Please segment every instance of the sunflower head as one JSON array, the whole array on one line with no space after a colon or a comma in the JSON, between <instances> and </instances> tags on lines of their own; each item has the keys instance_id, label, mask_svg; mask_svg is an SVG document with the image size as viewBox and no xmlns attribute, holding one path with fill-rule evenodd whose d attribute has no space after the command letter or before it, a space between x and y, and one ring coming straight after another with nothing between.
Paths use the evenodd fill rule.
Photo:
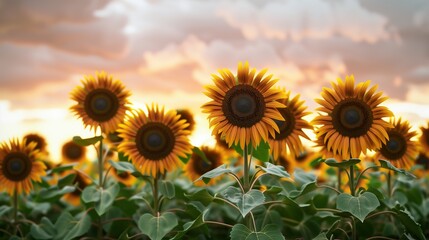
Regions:
<instances>
[{"instance_id":1,"label":"sunflower head","mask_svg":"<svg viewBox=\"0 0 429 240\"><path fill-rule=\"evenodd\" d=\"M35 142L27 143L23 141L21 143L18 139L13 139L8 142L0 143L0 190L6 190L11 196L16 190L18 194L23 193L28 194L32 188L32 181L41 181L41 176L47 175L45 171L46 167L41 161L38 161L39 155L39 151L35 150L36 144Z\"/></svg>"},{"instance_id":2,"label":"sunflower head","mask_svg":"<svg viewBox=\"0 0 429 240\"><path fill-rule=\"evenodd\" d=\"M137 180L133 175L128 172L118 172L114 167L112 171L113 175L118 182L120 182L126 186L129 187L133 186L136 182Z\"/></svg>"},{"instance_id":3,"label":"sunflower head","mask_svg":"<svg viewBox=\"0 0 429 240\"><path fill-rule=\"evenodd\" d=\"M257 74L255 69L249 70L249 66L247 62L245 64L239 63L236 77L227 69L219 70L220 76L212 74L214 85L207 85L205 94L212 100L202 106L203 112L208 113L209 125L213 128L212 135L222 134L229 146L239 144L243 150L244 146L250 144L256 148L261 141L268 141L268 134L274 137L276 132L280 132L279 128L274 120L284 120L278 109L286 106L278 101L284 97L284 93L277 89L271 87L279 80L273 80L272 75L264 76L267 70L263 70Z\"/></svg>"},{"instance_id":4,"label":"sunflower head","mask_svg":"<svg viewBox=\"0 0 429 240\"><path fill-rule=\"evenodd\" d=\"M304 148L304 150L300 152L297 157L295 154L289 154L287 155L288 159L289 159L295 163L295 165L303 169L309 170L314 169L318 170L321 166L322 168L323 163L313 164L315 160L321 157L321 154L312 150L309 148Z\"/></svg>"},{"instance_id":5,"label":"sunflower head","mask_svg":"<svg viewBox=\"0 0 429 240\"><path fill-rule=\"evenodd\" d=\"M86 148L77 144L72 141L70 141L65 143L62 147L62 162L65 163L81 163L85 162L87 158L86 153Z\"/></svg>"},{"instance_id":6,"label":"sunflower head","mask_svg":"<svg viewBox=\"0 0 429 240\"><path fill-rule=\"evenodd\" d=\"M199 155L197 153L193 152L191 157L184 169L185 173L191 181L194 181L207 172L212 170L220 166L224 163L223 156L221 152L217 150L203 145L200 149L204 154L206 156L206 160ZM195 182L196 185L201 186L205 184L201 181L197 181L199 182ZM213 184L218 179L212 179L209 184Z\"/></svg>"},{"instance_id":7,"label":"sunflower head","mask_svg":"<svg viewBox=\"0 0 429 240\"><path fill-rule=\"evenodd\" d=\"M76 101L77 103L70 108L80 119L81 117L86 128L88 125L91 129L95 129L100 125L102 132L108 133L115 131L119 123L123 121L127 110L129 110L128 103L129 105L128 97L131 95L129 91L125 90L124 85L118 80L113 80L113 77L104 72L95 74L97 76L86 76L82 81L83 86L76 87L71 93L71 99Z\"/></svg>"},{"instance_id":8,"label":"sunflower head","mask_svg":"<svg viewBox=\"0 0 429 240\"><path fill-rule=\"evenodd\" d=\"M279 165L283 166L286 171L291 174L292 173L294 172L296 165L294 161L289 158L284 154L283 154L279 156L276 162L277 165Z\"/></svg>"},{"instance_id":9,"label":"sunflower head","mask_svg":"<svg viewBox=\"0 0 429 240\"><path fill-rule=\"evenodd\" d=\"M188 139L189 131L185 130L188 125L185 120L180 120L180 116L174 110L166 112L157 105L152 104L152 108L148 106L147 114L141 110L137 110L132 112L127 119L124 124L121 124L118 130L119 136L125 139L118 145L118 150L130 158L135 166L143 173L155 176L159 172L162 174L175 168L181 163L179 157L186 158L187 154L192 154L192 147Z\"/></svg>"},{"instance_id":10,"label":"sunflower head","mask_svg":"<svg viewBox=\"0 0 429 240\"><path fill-rule=\"evenodd\" d=\"M47 144L45 138L42 136L41 135L32 133L33 134L28 134L24 136L24 142L27 144L33 142L35 142L36 143L35 150L37 150L41 153L47 153Z\"/></svg>"},{"instance_id":11,"label":"sunflower head","mask_svg":"<svg viewBox=\"0 0 429 240\"><path fill-rule=\"evenodd\" d=\"M374 159L383 159L388 160L396 167L400 168L409 169L413 164L418 154L419 147L417 141L411 140L418 134L414 131L410 131L411 127L408 121L402 121L400 117L396 120L391 118L391 123L395 127L387 131L389 139L386 143L383 143L381 147L377 152Z\"/></svg>"},{"instance_id":12,"label":"sunflower head","mask_svg":"<svg viewBox=\"0 0 429 240\"><path fill-rule=\"evenodd\" d=\"M290 97L290 91L286 92L284 90L286 97L279 102L287 106L284 108L280 108L278 109L285 121L276 120L276 122L280 131L274 134L276 136L270 136L268 142L270 146L270 152L276 160L280 154L289 154L285 152L288 150L291 154L297 156L301 154L304 150L300 137L303 137L309 140L311 139L303 132L303 129L313 129L311 125L307 121L302 118L310 113L305 111L307 106L304 106L304 101L299 100L299 94L294 97Z\"/></svg>"},{"instance_id":13,"label":"sunflower head","mask_svg":"<svg viewBox=\"0 0 429 240\"><path fill-rule=\"evenodd\" d=\"M421 127L420 129L422 134L421 135L419 139L419 141L421 145L423 151L427 153L429 153L429 123L428 121L426 129L425 127Z\"/></svg>"},{"instance_id":14,"label":"sunflower head","mask_svg":"<svg viewBox=\"0 0 429 240\"><path fill-rule=\"evenodd\" d=\"M322 105L316 109L320 112L311 123L317 127L316 135L319 140L318 142L319 146L326 146L327 151L332 151L334 155L339 155L344 160L352 158L358 158L361 153L366 153L367 149L374 150L379 148L388 141L387 129L392 128L391 124L383 120L384 117L389 117L393 116L392 112L380 104L389 98L382 96L382 92L376 92L377 84L369 89L370 81L361 82L355 86L354 80L354 76L348 76L344 82L339 78L336 83L332 82L332 88L323 88L321 94L322 98L315 101Z\"/></svg>"},{"instance_id":15,"label":"sunflower head","mask_svg":"<svg viewBox=\"0 0 429 240\"><path fill-rule=\"evenodd\" d=\"M70 193L65 194L63 198L64 200L74 206L79 206L80 204L80 197L83 189L84 189L91 184L91 180L87 177L78 171L77 170L73 170L73 171L67 173L70 174L74 174L76 175L74 180L73 181L73 185L77 186L76 187L76 190Z\"/></svg>"},{"instance_id":16,"label":"sunflower head","mask_svg":"<svg viewBox=\"0 0 429 240\"><path fill-rule=\"evenodd\" d=\"M187 120L185 121L189 124L187 128L186 126L186 130L191 131L192 133L195 128L195 122L194 117L191 111L187 109L178 109L176 113L180 115L180 119Z\"/></svg>"}]
</instances>

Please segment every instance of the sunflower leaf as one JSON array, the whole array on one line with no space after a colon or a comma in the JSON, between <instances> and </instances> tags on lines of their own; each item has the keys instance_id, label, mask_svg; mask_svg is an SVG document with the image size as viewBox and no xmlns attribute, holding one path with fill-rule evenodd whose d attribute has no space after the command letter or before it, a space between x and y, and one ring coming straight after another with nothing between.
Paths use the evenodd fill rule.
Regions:
<instances>
[{"instance_id":1,"label":"sunflower leaf","mask_svg":"<svg viewBox=\"0 0 429 240\"><path fill-rule=\"evenodd\" d=\"M225 173L229 173L233 171L232 170L228 168L226 164L224 164L216 168L211 170L212 171L207 172L201 176L196 180L193 182L196 182L202 180L203 180L203 182L207 184L210 180L211 179L219 176Z\"/></svg>"},{"instance_id":2,"label":"sunflower leaf","mask_svg":"<svg viewBox=\"0 0 429 240\"><path fill-rule=\"evenodd\" d=\"M259 145L255 148L250 145L250 144L246 147L248 147L248 153L252 153L252 157L258 159L263 162L268 162L270 157L269 151L270 147L268 143L268 142L261 141ZM238 145L234 145L233 143L232 147L234 150L242 156L243 156L243 149Z\"/></svg>"},{"instance_id":3,"label":"sunflower leaf","mask_svg":"<svg viewBox=\"0 0 429 240\"><path fill-rule=\"evenodd\" d=\"M290 174L285 170L283 166L277 165L275 165L269 162L265 162L265 167L257 165L256 167L259 168L265 172L272 175L283 178L289 178L290 176Z\"/></svg>"},{"instance_id":4,"label":"sunflower leaf","mask_svg":"<svg viewBox=\"0 0 429 240\"><path fill-rule=\"evenodd\" d=\"M369 192L365 192L359 196L354 196L347 194L341 193L336 200L337 208L342 211L351 213L352 215L356 217L363 223L368 214L375 210L380 204L375 194Z\"/></svg>"},{"instance_id":5,"label":"sunflower leaf","mask_svg":"<svg viewBox=\"0 0 429 240\"><path fill-rule=\"evenodd\" d=\"M396 207L398 208L392 209L397 213L397 217L404 226L407 232L417 239L425 239L424 233L423 233L421 225L414 220L414 219L407 210L400 209L400 207Z\"/></svg>"},{"instance_id":6,"label":"sunflower leaf","mask_svg":"<svg viewBox=\"0 0 429 240\"><path fill-rule=\"evenodd\" d=\"M391 171L397 172L403 174L408 177L415 178L417 177L406 170L397 168L390 163L389 161L380 159L379 161L381 166L379 167L386 169L393 170Z\"/></svg>"},{"instance_id":7,"label":"sunflower leaf","mask_svg":"<svg viewBox=\"0 0 429 240\"><path fill-rule=\"evenodd\" d=\"M252 231L242 224L236 224L232 229L231 233L230 234L230 238L236 240L282 240L286 239L284 237L276 225L272 224L269 224L265 226L264 227L261 231L257 232L256 231Z\"/></svg>"},{"instance_id":8,"label":"sunflower leaf","mask_svg":"<svg viewBox=\"0 0 429 240\"><path fill-rule=\"evenodd\" d=\"M141 216L138 222L138 226L142 233L148 236L152 240L160 240L166 235L178 224L178 220L176 215L172 213L167 212L159 215L157 217L147 213Z\"/></svg>"},{"instance_id":9,"label":"sunflower leaf","mask_svg":"<svg viewBox=\"0 0 429 240\"><path fill-rule=\"evenodd\" d=\"M163 196L168 197L166 198L171 199L175 197L175 189L174 184L170 181L160 181L160 189L159 189Z\"/></svg>"},{"instance_id":10,"label":"sunflower leaf","mask_svg":"<svg viewBox=\"0 0 429 240\"><path fill-rule=\"evenodd\" d=\"M185 197L192 201L197 201L201 203L205 206L209 205L213 200L215 198L206 190L208 189L201 189L201 190L193 194L185 194Z\"/></svg>"},{"instance_id":11,"label":"sunflower leaf","mask_svg":"<svg viewBox=\"0 0 429 240\"><path fill-rule=\"evenodd\" d=\"M222 192L222 194L226 199L235 204L238 208L243 217L244 217L253 209L263 204L265 200L265 197L261 191L254 189L253 189L248 192L244 194L242 193L240 189L232 186L231 186L226 189L226 190Z\"/></svg>"},{"instance_id":12,"label":"sunflower leaf","mask_svg":"<svg viewBox=\"0 0 429 240\"><path fill-rule=\"evenodd\" d=\"M356 158L352 158L348 160L343 160L345 161L338 162L334 159L332 158L328 158L330 159L326 159L325 162L326 164L332 167L336 167L346 169L361 162L361 160Z\"/></svg>"},{"instance_id":13,"label":"sunflower leaf","mask_svg":"<svg viewBox=\"0 0 429 240\"><path fill-rule=\"evenodd\" d=\"M118 184L116 183L106 189L100 188L98 189L100 197L95 206L95 209L99 216L101 216L110 208L119 192L120 189Z\"/></svg>"},{"instance_id":14,"label":"sunflower leaf","mask_svg":"<svg viewBox=\"0 0 429 240\"><path fill-rule=\"evenodd\" d=\"M188 222L183 225L183 230L179 231L171 240L174 240L183 239L183 238L187 232L191 230L199 227L203 225L204 225L204 216L208 209L207 209L199 215L194 221Z\"/></svg>"},{"instance_id":15,"label":"sunflower leaf","mask_svg":"<svg viewBox=\"0 0 429 240\"><path fill-rule=\"evenodd\" d=\"M4 215L5 214L7 214L11 210L13 209L9 206L5 205L1 206L0 207L0 217Z\"/></svg>"},{"instance_id":16,"label":"sunflower leaf","mask_svg":"<svg viewBox=\"0 0 429 240\"><path fill-rule=\"evenodd\" d=\"M69 170L73 169L74 166L78 164L75 163L71 163L73 164L68 164L59 166L51 169L46 172L47 175L52 175L54 173L59 173Z\"/></svg>"},{"instance_id":17,"label":"sunflower leaf","mask_svg":"<svg viewBox=\"0 0 429 240\"><path fill-rule=\"evenodd\" d=\"M73 140L73 142L79 145L84 147L88 146L93 145L99 142L103 139L103 136L97 136L90 138L88 138L84 139L79 136L74 136L72 140Z\"/></svg>"}]
</instances>

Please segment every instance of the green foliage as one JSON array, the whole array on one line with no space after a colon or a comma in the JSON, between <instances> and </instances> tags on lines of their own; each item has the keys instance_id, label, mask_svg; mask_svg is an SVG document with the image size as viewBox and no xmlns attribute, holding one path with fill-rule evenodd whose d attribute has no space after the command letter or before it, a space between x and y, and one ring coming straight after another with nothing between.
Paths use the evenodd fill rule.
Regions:
<instances>
[{"instance_id":1,"label":"green foliage","mask_svg":"<svg viewBox=\"0 0 429 240\"><path fill-rule=\"evenodd\" d=\"M368 214L375 210L380 204L375 194L369 192L365 192L357 197L347 194L342 193L338 197L336 203L339 210L350 213L357 218L363 223Z\"/></svg>"},{"instance_id":2,"label":"green foliage","mask_svg":"<svg viewBox=\"0 0 429 240\"><path fill-rule=\"evenodd\" d=\"M342 168L343 169L347 169L351 166L353 166L361 162L361 161L362 160L353 158L351 159L339 162L332 158L328 159L326 159L325 162L328 165L332 167Z\"/></svg>"},{"instance_id":3,"label":"green foliage","mask_svg":"<svg viewBox=\"0 0 429 240\"><path fill-rule=\"evenodd\" d=\"M157 216L154 216L150 214L145 214L141 216L138 222L138 226L142 233L146 235L152 240L160 240L172 230L178 223L178 219L176 215L172 213L164 213Z\"/></svg>"},{"instance_id":4,"label":"green foliage","mask_svg":"<svg viewBox=\"0 0 429 240\"><path fill-rule=\"evenodd\" d=\"M198 181L202 180L203 182L207 184L211 179L217 177L226 173L228 173L232 172L232 170L228 168L226 164L224 164L216 168L211 170L212 171L207 172L198 178L195 182Z\"/></svg>"},{"instance_id":5,"label":"green foliage","mask_svg":"<svg viewBox=\"0 0 429 240\"><path fill-rule=\"evenodd\" d=\"M262 170L266 173L271 174L271 175L283 178L288 178L291 176L285 170L283 166L275 165L269 162L265 162L265 167L261 166L256 166L256 167L261 169Z\"/></svg>"},{"instance_id":6,"label":"green foliage","mask_svg":"<svg viewBox=\"0 0 429 240\"><path fill-rule=\"evenodd\" d=\"M386 169L393 170L391 171L397 172L403 174L408 177L412 178L416 178L416 176L415 176L409 172L403 169L399 169L392 165L389 161L380 159L379 161L381 166L379 167Z\"/></svg>"},{"instance_id":7,"label":"green foliage","mask_svg":"<svg viewBox=\"0 0 429 240\"><path fill-rule=\"evenodd\" d=\"M230 236L231 239L238 240L282 240L286 239L284 237L278 229L279 228L275 225L267 225L260 231L252 231L249 229L244 225L240 224L236 224L232 229Z\"/></svg>"},{"instance_id":8,"label":"green foliage","mask_svg":"<svg viewBox=\"0 0 429 240\"><path fill-rule=\"evenodd\" d=\"M73 140L73 142L79 145L84 147L88 146L93 145L101 141L104 138L101 136L97 136L90 138L88 138L84 139L79 136L74 136L72 140Z\"/></svg>"},{"instance_id":9,"label":"green foliage","mask_svg":"<svg viewBox=\"0 0 429 240\"><path fill-rule=\"evenodd\" d=\"M256 148L252 147L249 143L248 147L248 151L249 155L251 152L252 157L257 159L263 162L268 162L270 158L269 150L270 148L269 144L266 142L261 141L261 143ZM238 145L232 145L232 147L236 152L242 156L243 156L243 149Z\"/></svg>"},{"instance_id":10,"label":"green foliage","mask_svg":"<svg viewBox=\"0 0 429 240\"><path fill-rule=\"evenodd\" d=\"M265 199L265 198L262 192L258 190L253 189L244 194L243 194L239 188L234 187L230 186L222 193L226 199L235 204L238 208L243 217L244 217L253 209L259 206L264 203Z\"/></svg>"},{"instance_id":11,"label":"green foliage","mask_svg":"<svg viewBox=\"0 0 429 240\"><path fill-rule=\"evenodd\" d=\"M119 186L116 182L113 185L106 189L101 188L97 186L93 185L86 188L84 190L82 193L82 198L83 202L88 203L94 203L95 205L95 209L98 215L100 216L104 214L109 208L113 203L116 197L119 192Z\"/></svg>"}]
</instances>

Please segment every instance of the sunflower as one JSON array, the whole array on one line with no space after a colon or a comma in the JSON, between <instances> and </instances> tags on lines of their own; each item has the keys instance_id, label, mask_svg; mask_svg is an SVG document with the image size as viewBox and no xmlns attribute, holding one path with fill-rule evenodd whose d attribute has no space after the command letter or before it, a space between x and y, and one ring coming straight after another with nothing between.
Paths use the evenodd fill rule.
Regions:
<instances>
[{"instance_id":1,"label":"sunflower","mask_svg":"<svg viewBox=\"0 0 429 240\"><path fill-rule=\"evenodd\" d=\"M286 106L278 101L284 97L284 93L278 89L271 88L279 80L273 80L271 75L264 77L267 70L263 70L256 75L256 69L249 70L249 66L247 62L245 64L239 63L238 67L237 76L235 76L227 69L219 70L220 76L211 74L215 85L207 85L205 94L212 99L212 100L202 106L203 112L208 114L209 126L213 128L212 135L221 134L222 139L224 137L229 146L239 144L243 150L246 144L252 144L253 147L257 147L261 141L268 141L268 133L275 138L275 132L281 132L275 120L285 120L279 112L277 108L283 108Z\"/></svg>"},{"instance_id":2,"label":"sunflower","mask_svg":"<svg viewBox=\"0 0 429 240\"><path fill-rule=\"evenodd\" d=\"M85 188L91 184L91 180L86 176L76 170L71 170L73 171L68 172L68 174L75 174L76 176L74 180L73 181L73 185L77 186L76 187L75 191L68 193L63 196L63 200L69 203L74 206L79 206L80 204L80 197L82 192Z\"/></svg>"},{"instance_id":3,"label":"sunflower","mask_svg":"<svg viewBox=\"0 0 429 240\"><path fill-rule=\"evenodd\" d=\"M366 153L367 149L373 150L378 149L389 140L386 128L392 128L391 124L381 118L393 116L392 112L380 104L389 98L382 96L382 92L375 93L377 89L377 84L369 89L370 81L361 82L355 86L354 77L349 75L344 82L339 78L336 83L331 82L333 89L324 87L321 93L322 99L314 99L322 106L316 109L327 114L323 115L319 114L312 122L313 125L319 126L316 137L323 140L318 143L324 143L320 146L326 146L327 150L339 155L343 159L358 158L362 152Z\"/></svg>"},{"instance_id":4,"label":"sunflower","mask_svg":"<svg viewBox=\"0 0 429 240\"><path fill-rule=\"evenodd\" d=\"M422 127L420 129L422 133L422 134L419 139L420 144L422 148L422 150L425 154L429 154L429 121L426 128Z\"/></svg>"},{"instance_id":5,"label":"sunflower","mask_svg":"<svg viewBox=\"0 0 429 240\"><path fill-rule=\"evenodd\" d=\"M305 112L306 106L303 105L304 101L299 101L299 94L292 98L290 96L290 91L286 91L286 98L279 100L282 104L286 105L286 108L280 108L279 111L285 120L286 121L275 121L280 129L280 132L276 133L274 137L270 136L268 140L270 147L270 152L276 160L281 153L286 153L287 148L294 155L298 157L304 150L304 148L301 141L300 136L310 140L310 138L303 132L302 128L312 129L312 126L305 120L301 118L311 113Z\"/></svg>"},{"instance_id":6,"label":"sunflower","mask_svg":"<svg viewBox=\"0 0 429 240\"><path fill-rule=\"evenodd\" d=\"M32 188L32 181L41 181L41 176L47 175L45 171L46 167L41 161L37 161L39 153L35 148L37 143L32 142L27 145L24 141L20 142L18 139L13 139L6 143L0 143L0 190L6 190L11 196L15 191L19 194L23 192L28 195Z\"/></svg>"},{"instance_id":7,"label":"sunflower","mask_svg":"<svg viewBox=\"0 0 429 240\"><path fill-rule=\"evenodd\" d=\"M374 158L377 159L382 159L389 160L391 164L398 168L409 169L413 165L416 158L419 152L419 147L417 141L410 140L418 134L414 131L410 131L411 127L408 121L404 121L400 118L396 120L391 118L391 122L395 128L389 129L387 132L390 139L385 143L382 146L377 152Z\"/></svg>"},{"instance_id":8,"label":"sunflower","mask_svg":"<svg viewBox=\"0 0 429 240\"><path fill-rule=\"evenodd\" d=\"M185 120L180 120L180 117L174 109L165 113L163 108L160 109L157 105L152 104L152 107L147 106L148 110L147 114L141 110L132 111L127 120L124 124L120 124L118 131L120 136L124 139L118 146L118 150L130 158L135 166L143 173L150 174L155 177L159 171L162 174L167 171L171 171L181 163L179 157L187 158L187 154L192 154L192 147L188 139L189 131L184 129L189 125Z\"/></svg>"},{"instance_id":9,"label":"sunflower","mask_svg":"<svg viewBox=\"0 0 429 240\"><path fill-rule=\"evenodd\" d=\"M416 165L419 165L423 168L420 168L416 169L414 173L420 178L424 177L426 175L428 178L429 176L429 158L425 153L421 152L420 152L415 162Z\"/></svg>"},{"instance_id":10,"label":"sunflower","mask_svg":"<svg viewBox=\"0 0 429 240\"><path fill-rule=\"evenodd\" d=\"M87 159L86 152L86 148L77 144L72 141L67 141L62 147L62 162L65 163L84 163Z\"/></svg>"},{"instance_id":11,"label":"sunflower","mask_svg":"<svg viewBox=\"0 0 429 240\"><path fill-rule=\"evenodd\" d=\"M185 121L189 124L188 127L184 130L187 130L191 132L195 129L195 124L194 117L190 110L184 109L178 109L177 112L180 116L181 121L182 119L187 120Z\"/></svg>"},{"instance_id":12,"label":"sunflower","mask_svg":"<svg viewBox=\"0 0 429 240\"><path fill-rule=\"evenodd\" d=\"M101 127L101 131L107 133L115 131L119 123L121 123L125 117L126 111L130 109L127 105L129 104L128 97L132 94L124 88L124 85L118 80L113 80L113 77L104 72L96 73L96 77L90 76L85 76L84 80L82 80L83 87L81 86L76 87L71 93L71 99L77 101L77 104L70 108L78 117L82 119L85 127L90 126L90 129L95 129L99 126Z\"/></svg>"},{"instance_id":13,"label":"sunflower","mask_svg":"<svg viewBox=\"0 0 429 240\"><path fill-rule=\"evenodd\" d=\"M303 149L299 155L297 157L296 155L291 153L287 154L287 158L291 161L295 162L295 165L303 169L311 170L312 169L319 169L323 164L315 162L314 161L322 157L322 153L316 152L308 148L303 148Z\"/></svg>"},{"instance_id":14,"label":"sunflower","mask_svg":"<svg viewBox=\"0 0 429 240\"><path fill-rule=\"evenodd\" d=\"M200 149L206 157L207 161L197 154L198 153L193 152L191 157L184 169L185 173L191 181L194 181L207 172L212 170L218 167L224 163L223 156L221 152L215 149L206 146L202 146ZM203 184L202 180L194 183L195 185L202 186ZM211 184L213 184L218 179L212 179Z\"/></svg>"},{"instance_id":15,"label":"sunflower","mask_svg":"<svg viewBox=\"0 0 429 240\"><path fill-rule=\"evenodd\" d=\"M120 136L119 138L119 133L116 131L112 132L111 132L107 134L106 134L103 140L103 145L104 143L106 144L111 148L115 149L115 147L123 140Z\"/></svg>"},{"instance_id":16,"label":"sunflower","mask_svg":"<svg viewBox=\"0 0 429 240\"><path fill-rule=\"evenodd\" d=\"M294 172L296 166L294 161L288 158L287 157L285 154L281 154L278 158L276 162L277 165L283 166L286 171L291 174Z\"/></svg>"},{"instance_id":17,"label":"sunflower","mask_svg":"<svg viewBox=\"0 0 429 240\"><path fill-rule=\"evenodd\" d=\"M25 143L28 144L32 142L34 142L36 143L35 150L37 150L42 154L47 154L47 144L45 138L42 136L41 135L32 133L33 134L28 134L23 137Z\"/></svg>"}]
</instances>

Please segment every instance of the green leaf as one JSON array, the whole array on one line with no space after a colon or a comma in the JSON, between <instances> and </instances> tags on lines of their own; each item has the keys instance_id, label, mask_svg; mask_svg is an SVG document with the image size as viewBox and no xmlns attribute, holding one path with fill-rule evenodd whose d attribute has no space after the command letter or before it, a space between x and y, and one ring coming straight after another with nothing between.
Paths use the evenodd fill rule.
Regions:
<instances>
[{"instance_id":1,"label":"green leaf","mask_svg":"<svg viewBox=\"0 0 429 240\"><path fill-rule=\"evenodd\" d=\"M368 214L376 209L380 204L375 194L368 192L366 192L357 197L347 194L342 193L338 197L336 203L338 209L342 211L351 213L352 215L356 217L363 223L365 219Z\"/></svg>"},{"instance_id":2,"label":"green leaf","mask_svg":"<svg viewBox=\"0 0 429 240\"><path fill-rule=\"evenodd\" d=\"M8 213L12 208L10 206L4 205L2 206L0 206L0 217L3 216L3 215Z\"/></svg>"},{"instance_id":3,"label":"green leaf","mask_svg":"<svg viewBox=\"0 0 429 240\"><path fill-rule=\"evenodd\" d=\"M323 232L321 233L317 236L314 238L312 239L315 240L328 240L327 235L326 237L326 233Z\"/></svg>"},{"instance_id":4,"label":"green leaf","mask_svg":"<svg viewBox=\"0 0 429 240\"><path fill-rule=\"evenodd\" d=\"M256 167L261 169L265 172L272 175L283 178L288 178L290 177L289 173L286 172L288 171L285 171L284 167L279 165L275 165L269 162L265 162L265 166L267 167L259 166Z\"/></svg>"},{"instance_id":5,"label":"green leaf","mask_svg":"<svg viewBox=\"0 0 429 240\"><path fill-rule=\"evenodd\" d=\"M339 162L332 158L328 158L330 159L326 159L325 162L326 164L332 167L336 167L345 169L349 168L349 167L357 164L362 161L360 159L352 158L352 159Z\"/></svg>"},{"instance_id":6,"label":"green leaf","mask_svg":"<svg viewBox=\"0 0 429 240\"><path fill-rule=\"evenodd\" d=\"M170 181L160 181L160 189L159 189L163 196L168 197L166 198L171 199L175 197L175 189L174 184Z\"/></svg>"},{"instance_id":7,"label":"green leaf","mask_svg":"<svg viewBox=\"0 0 429 240\"><path fill-rule=\"evenodd\" d=\"M116 183L106 189L100 188L98 189L99 191L100 200L96 203L95 208L95 209L99 216L103 215L106 211L110 208L119 192L120 189L118 184Z\"/></svg>"},{"instance_id":8,"label":"green leaf","mask_svg":"<svg viewBox=\"0 0 429 240\"><path fill-rule=\"evenodd\" d=\"M71 163L73 164L68 164L59 166L51 169L46 172L48 176L49 175L52 175L54 173L59 173L69 170L74 169L72 168L78 164L74 163Z\"/></svg>"},{"instance_id":9,"label":"green leaf","mask_svg":"<svg viewBox=\"0 0 429 240\"><path fill-rule=\"evenodd\" d=\"M253 209L263 204L265 200L265 197L261 191L253 189L248 192L244 194L242 194L241 190L238 188L231 186L224 191L223 191L222 195L224 195L226 199L233 203L237 205L243 217L244 217Z\"/></svg>"},{"instance_id":10,"label":"green leaf","mask_svg":"<svg viewBox=\"0 0 429 240\"><path fill-rule=\"evenodd\" d=\"M76 174L70 174L64 177L59 180L57 185L58 185L59 188L62 188L69 185L73 185L73 183L76 177Z\"/></svg>"},{"instance_id":11,"label":"green leaf","mask_svg":"<svg viewBox=\"0 0 429 240\"><path fill-rule=\"evenodd\" d=\"M311 183L307 183L302 186L301 185L301 190L293 190L289 192L289 197L294 199L300 196L313 191L317 189L317 186L315 182L309 182Z\"/></svg>"},{"instance_id":12,"label":"green leaf","mask_svg":"<svg viewBox=\"0 0 429 240\"><path fill-rule=\"evenodd\" d=\"M71 228L71 224L75 221L73 217L69 212L63 211L62 213L56 221L54 226L56 230L56 234L54 238L54 239L59 240L60 240L64 239L65 235L67 235Z\"/></svg>"},{"instance_id":13,"label":"green leaf","mask_svg":"<svg viewBox=\"0 0 429 240\"><path fill-rule=\"evenodd\" d=\"M252 231L242 224L236 224L232 229L231 233L230 234L230 239L237 240L282 240L286 239L284 237L278 229L277 225L272 224L266 225L261 231L257 232Z\"/></svg>"},{"instance_id":14,"label":"green leaf","mask_svg":"<svg viewBox=\"0 0 429 240\"><path fill-rule=\"evenodd\" d=\"M87 203L96 202L100 200L100 196L98 188L96 185L92 185L87 187L83 190L82 195L81 197L83 202Z\"/></svg>"},{"instance_id":15,"label":"green leaf","mask_svg":"<svg viewBox=\"0 0 429 240\"><path fill-rule=\"evenodd\" d=\"M261 141L257 148L252 150L252 147L249 143L248 147L248 151L249 155L252 151L252 157L258 159L263 162L268 162L270 157L269 151L270 147L268 143L263 141ZM238 145L232 145L232 148L238 153L242 156L243 156L243 149Z\"/></svg>"},{"instance_id":16,"label":"green leaf","mask_svg":"<svg viewBox=\"0 0 429 240\"><path fill-rule=\"evenodd\" d=\"M225 173L228 173L233 171L229 169L226 164L224 164L220 166L208 172L207 172L201 176L196 180L194 182L198 181L203 180L203 182L207 184L210 180L211 179L219 176Z\"/></svg>"},{"instance_id":17,"label":"green leaf","mask_svg":"<svg viewBox=\"0 0 429 240\"><path fill-rule=\"evenodd\" d=\"M64 194L73 192L76 190L75 186L66 186L62 188L59 188L58 186L54 186L47 189L43 189L39 192L38 196L43 200L51 200L58 199L64 195Z\"/></svg>"},{"instance_id":18,"label":"green leaf","mask_svg":"<svg viewBox=\"0 0 429 240\"><path fill-rule=\"evenodd\" d=\"M209 205L213 200L215 198L206 190L208 189L203 189L193 194L187 195L189 194L185 194L185 197L192 201L196 201L200 202L205 206Z\"/></svg>"},{"instance_id":19,"label":"green leaf","mask_svg":"<svg viewBox=\"0 0 429 240\"><path fill-rule=\"evenodd\" d=\"M169 240L176 240L183 239L183 237L186 233L187 232L191 230L199 227L203 225L204 225L204 216L208 209L207 209L197 217L194 221L188 222L183 225L183 230L179 231L172 239Z\"/></svg>"},{"instance_id":20,"label":"green leaf","mask_svg":"<svg viewBox=\"0 0 429 240\"><path fill-rule=\"evenodd\" d=\"M110 163L112 167L116 169L117 171L122 172L130 172L132 173L137 171L133 164L129 162L121 161L118 162L118 161L109 160L108 162Z\"/></svg>"},{"instance_id":21,"label":"green leaf","mask_svg":"<svg viewBox=\"0 0 429 240\"><path fill-rule=\"evenodd\" d=\"M90 138L83 139L79 136L74 136L72 140L73 140L73 142L79 145L84 147L87 146L93 145L101 141L104 138L101 136L97 136Z\"/></svg>"},{"instance_id":22,"label":"green leaf","mask_svg":"<svg viewBox=\"0 0 429 240\"><path fill-rule=\"evenodd\" d=\"M397 217L404 226L405 227L407 232L417 239L426 239L424 235L420 224L415 221L408 211L399 209L395 209L393 210L397 213Z\"/></svg>"},{"instance_id":23,"label":"green leaf","mask_svg":"<svg viewBox=\"0 0 429 240\"><path fill-rule=\"evenodd\" d=\"M73 223L73 227L72 227L64 238L65 240L69 240L74 239L78 237L83 235L88 232L91 226L91 218L86 214L78 221Z\"/></svg>"},{"instance_id":24,"label":"green leaf","mask_svg":"<svg viewBox=\"0 0 429 240\"><path fill-rule=\"evenodd\" d=\"M296 169L293 174L294 178L294 180L297 184L297 185L302 187L307 184L310 183L314 183L317 181L317 177L315 174L307 172L301 169Z\"/></svg>"},{"instance_id":25,"label":"green leaf","mask_svg":"<svg viewBox=\"0 0 429 240\"><path fill-rule=\"evenodd\" d=\"M166 235L178 224L178 220L175 214L167 212L157 217L151 215L147 213L141 216L138 222L138 226L142 233L148 236L152 240L160 240Z\"/></svg>"},{"instance_id":26,"label":"green leaf","mask_svg":"<svg viewBox=\"0 0 429 240\"><path fill-rule=\"evenodd\" d=\"M55 236L52 234L55 234L55 229L53 233L45 229L45 228L54 227L50 221L48 220L50 224L49 226L45 225L42 222L39 227L39 225L32 224L31 227L30 232L31 236L35 238L36 239L51 239ZM44 219L46 219L45 217Z\"/></svg>"},{"instance_id":27,"label":"green leaf","mask_svg":"<svg viewBox=\"0 0 429 240\"><path fill-rule=\"evenodd\" d=\"M416 176L407 171L403 169L399 169L392 165L389 161L380 159L379 161L381 166L379 167L386 169L387 169L403 174L408 177L412 178L416 178Z\"/></svg>"}]
</instances>

